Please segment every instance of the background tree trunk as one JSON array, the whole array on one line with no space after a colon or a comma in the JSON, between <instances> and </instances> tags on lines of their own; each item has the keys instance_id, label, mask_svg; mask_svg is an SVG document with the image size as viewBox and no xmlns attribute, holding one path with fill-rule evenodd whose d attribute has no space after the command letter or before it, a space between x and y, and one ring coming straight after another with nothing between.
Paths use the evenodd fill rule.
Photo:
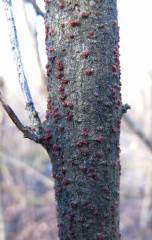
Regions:
<instances>
[{"instance_id":1,"label":"background tree trunk","mask_svg":"<svg viewBox=\"0 0 152 240\"><path fill-rule=\"evenodd\" d=\"M59 240L119 240L119 178L120 174L119 147L120 122L123 108L121 103L120 86L119 54L118 45L119 39L117 19L117 11L116 0L53 0L55 1L45 0L46 6L45 31L46 29L46 44L48 59L47 69L48 81L48 102L45 126L45 134L43 138L43 145L47 150L53 165L53 174L55 181L55 190L57 203L59 230Z\"/></svg>"}]
</instances>

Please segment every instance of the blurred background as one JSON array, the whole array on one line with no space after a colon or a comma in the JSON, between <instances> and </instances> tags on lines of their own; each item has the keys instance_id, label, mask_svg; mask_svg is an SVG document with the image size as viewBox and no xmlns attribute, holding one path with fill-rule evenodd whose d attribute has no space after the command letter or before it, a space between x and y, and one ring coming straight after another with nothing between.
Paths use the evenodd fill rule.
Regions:
<instances>
[{"instance_id":1,"label":"blurred background","mask_svg":"<svg viewBox=\"0 0 152 240\"><path fill-rule=\"evenodd\" d=\"M121 161L122 165L121 188L121 229L122 239L129 240L152 240L152 32L151 28L152 18L152 0L118 0L119 21L120 31L121 74L123 102L131 105L131 109L122 121L121 142ZM53 185L51 174L51 165L47 155L41 147L28 140L23 138L22 134L15 127L0 107L0 240L43 240L57 240L56 205L54 198ZM46 107L45 69L46 61L44 27L44 6L42 0L13 0L13 8L24 68L35 104L40 114L40 116L43 120ZM0 1L0 88L9 103L23 122L28 124L28 115L25 110L25 106L19 85L16 69L16 64L13 59L10 43L8 27L2 3Z\"/></svg>"}]
</instances>

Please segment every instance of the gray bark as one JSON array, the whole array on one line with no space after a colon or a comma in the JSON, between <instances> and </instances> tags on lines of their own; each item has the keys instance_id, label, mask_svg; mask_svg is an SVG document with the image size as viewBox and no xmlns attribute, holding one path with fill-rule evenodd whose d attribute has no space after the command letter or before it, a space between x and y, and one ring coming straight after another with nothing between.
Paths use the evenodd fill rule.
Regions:
<instances>
[{"instance_id":1,"label":"gray bark","mask_svg":"<svg viewBox=\"0 0 152 240\"><path fill-rule=\"evenodd\" d=\"M121 102L120 85L119 50L119 32L117 20L117 8L115 0L89 0L69 1L71 0L52 1L46 0L46 16L45 20L46 36L46 45L48 57L47 71L48 79L48 105L45 126L45 134L43 138L43 145L47 150L53 165L53 174L55 181L55 190L57 203L59 230L59 236L60 240L117 240L120 238L119 229L119 188L120 168L119 153L120 149L119 144L120 124L122 113L124 109Z\"/></svg>"}]
</instances>

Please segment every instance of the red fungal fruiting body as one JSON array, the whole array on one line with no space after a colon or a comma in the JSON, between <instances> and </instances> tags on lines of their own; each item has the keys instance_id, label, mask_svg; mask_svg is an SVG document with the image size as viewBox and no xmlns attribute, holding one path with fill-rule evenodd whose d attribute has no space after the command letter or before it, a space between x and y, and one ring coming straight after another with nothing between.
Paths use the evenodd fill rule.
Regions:
<instances>
[{"instance_id":1,"label":"red fungal fruiting body","mask_svg":"<svg viewBox=\"0 0 152 240\"><path fill-rule=\"evenodd\" d=\"M90 38L94 37L94 31L89 31L88 34L89 39Z\"/></svg>"},{"instance_id":2,"label":"red fungal fruiting body","mask_svg":"<svg viewBox=\"0 0 152 240\"><path fill-rule=\"evenodd\" d=\"M121 123L120 119L119 121L118 119L117 125L118 129L120 129Z\"/></svg>"},{"instance_id":3,"label":"red fungal fruiting body","mask_svg":"<svg viewBox=\"0 0 152 240\"><path fill-rule=\"evenodd\" d=\"M88 173L88 176L93 178L94 179L98 178L97 177L97 175L95 171L91 171L93 172Z\"/></svg>"},{"instance_id":4,"label":"red fungal fruiting body","mask_svg":"<svg viewBox=\"0 0 152 240\"><path fill-rule=\"evenodd\" d=\"M61 22L61 27L64 28L65 26L65 24L63 20Z\"/></svg>"},{"instance_id":5,"label":"red fungal fruiting body","mask_svg":"<svg viewBox=\"0 0 152 240\"><path fill-rule=\"evenodd\" d=\"M116 64L113 64L112 66L112 70L115 74L117 72L118 68Z\"/></svg>"},{"instance_id":6,"label":"red fungal fruiting body","mask_svg":"<svg viewBox=\"0 0 152 240\"><path fill-rule=\"evenodd\" d=\"M103 136L99 136L96 140L96 142L101 144L105 139Z\"/></svg>"},{"instance_id":7,"label":"red fungal fruiting body","mask_svg":"<svg viewBox=\"0 0 152 240\"><path fill-rule=\"evenodd\" d=\"M64 102L63 105L63 107L73 109L73 104L68 102Z\"/></svg>"},{"instance_id":8,"label":"red fungal fruiting body","mask_svg":"<svg viewBox=\"0 0 152 240\"><path fill-rule=\"evenodd\" d=\"M73 104L72 103L68 103L68 107L72 110L73 108Z\"/></svg>"},{"instance_id":9,"label":"red fungal fruiting body","mask_svg":"<svg viewBox=\"0 0 152 240\"><path fill-rule=\"evenodd\" d=\"M63 77L61 79L62 84L63 84L67 85L69 82L69 80L68 80Z\"/></svg>"},{"instance_id":10,"label":"red fungal fruiting body","mask_svg":"<svg viewBox=\"0 0 152 240\"><path fill-rule=\"evenodd\" d=\"M96 12L95 14L96 16L100 16L101 14L101 12Z\"/></svg>"},{"instance_id":11,"label":"red fungal fruiting body","mask_svg":"<svg viewBox=\"0 0 152 240\"><path fill-rule=\"evenodd\" d=\"M79 168L83 173L86 173L87 169L86 166L82 165L80 165Z\"/></svg>"},{"instance_id":12,"label":"red fungal fruiting body","mask_svg":"<svg viewBox=\"0 0 152 240\"><path fill-rule=\"evenodd\" d=\"M64 76L64 74L60 71L58 71L56 75L56 76L58 79L62 79Z\"/></svg>"},{"instance_id":13,"label":"red fungal fruiting body","mask_svg":"<svg viewBox=\"0 0 152 240\"><path fill-rule=\"evenodd\" d=\"M84 207L89 210L91 210L91 213L94 215L98 214L97 213L97 209L93 204L89 203L84 206Z\"/></svg>"},{"instance_id":14,"label":"red fungal fruiting body","mask_svg":"<svg viewBox=\"0 0 152 240\"><path fill-rule=\"evenodd\" d=\"M88 148L85 148L83 147L79 149L81 154L84 156L90 155L89 154L89 152Z\"/></svg>"},{"instance_id":15,"label":"red fungal fruiting body","mask_svg":"<svg viewBox=\"0 0 152 240\"><path fill-rule=\"evenodd\" d=\"M49 69L50 68L50 64L46 64L46 69Z\"/></svg>"},{"instance_id":16,"label":"red fungal fruiting body","mask_svg":"<svg viewBox=\"0 0 152 240\"><path fill-rule=\"evenodd\" d=\"M113 23L114 25L118 25L118 21L116 20L114 20Z\"/></svg>"},{"instance_id":17,"label":"red fungal fruiting body","mask_svg":"<svg viewBox=\"0 0 152 240\"><path fill-rule=\"evenodd\" d=\"M96 153L95 157L98 158L98 159L103 157L104 156L100 153Z\"/></svg>"},{"instance_id":18,"label":"red fungal fruiting body","mask_svg":"<svg viewBox=\"0 0 152 240\"><path fill-rule=\"evenodd\" d=\"M55 48L52 47L47 50L51 53L54 52L55 52Z\"/></svg>"},{"instance_id":19,"label":"red fungal fruiting body","mask_svg":"<svg viewBox=\"0 0 152 240\"><path fill-rule=\"evenodd\" d=\"M61 115L60 114L59 112L53 112L52 115L53 118L57 120L58 119L59 119Z\"/></svg>"},{"instance_id":20,"label":"red fungal fruiting body","mask_svg":"<svg viewBox=\"0 0 152 240\"><path fill-rule=\"evenodd\" d=\"M54 58L55 57L49 56L48 59L50 61L52 61Z\"/></svg>"},{"instance_id":21,"label":"red fungal fruiting body","mask_svg":"<svg viewBox=\"0 0 152 240\"><path fill-rule=\"evenodd\" d=\"M64 132L64 127L60 127L59 129L61 133Z\"/></svg>"},{"instance_id":22,"label":"red fungal fruiting body","mask_svg":"<svg viewBox=\"0 0 152 240\"><path fill-rule=\"evenodd\" d=\"M68 112L67 115L67 119L68 121L72 121L73 118L73 114L70 112Z\"/></svg>"},{"instance_id":23,"label":"red fungal fruiting body","mask_svg":"<svg viewBox=\"0 0 152 240\"><path fill-rule=\"evenodd\" d=\"M104 238L102 234L100 234L99 236L98 234L97 240L104 240Z\"/></svg>"},{"instance_id":24,"label":"red fungal fruiting body","mask_svg":"<svg viewBox=\"0 0 152 240\"><path fill-rule=\"evenodd\" d=\"M47 130L43 137L41 138L45 141L47 141L51 139L52 138L52 134L50 130Z\"/></svg>"},{"instance_id":25,"label":"red fungal fruiting body","mask_svg":"<svg viewBox=\"0 0 152 240\"><path fill-rule=\"evenodd\" d=\"M117 105L120 106L122 105L122 103L121 99L117 99L116 102Z\"/></svg>"},{"instance_id":26,"label":"red fungal fruiting body","mask_svg":"<svg viewBox=\"0 0 152 240\"><path fill-rule=\"evenodd\" d=\"M60 100L63 101L67 98L67 95L66 94L62 94L60 97Z\"/></svg>"},{"instance_id":27,"label":"red fungal fruiting body","mask_svg":"<svg viewBox=\"0 0 152 240\"><path fill-rule=\"evenodd\" d=\"M59 0L59 7L61 10L64 9L64 0Z\"/></svg>"},{"instance_id":28,"label":"red fungal fruiting body","mask_svg":"<svg viewBox=\"0 0 152 240\"><path fill-rule=\"evenodd\" d=\"M60 59L56 59L56 68L58 71L62 71L63 69L63 64L61 60Z\"/></svg>"},{"instance_id":29,"label":"red fungal fruiting body","mask_svg":"<svg viewBox=\"0 0 152 240\"><path fill-rule=\"evenodd\" d=\"M66 172L66 170L64 166L62 166L61 170L64 175Z\"/></svg>"},{"instance_id":30,"label":"red fungal fruiting body","mask_svg":"<svg viewBox=\"0 0 152 240\"><path fill-rule=\"evenodd\" d=\"M72 27L76 27L81 25L79 24L81 24L79 19L74 19L76 20L71 20L69 21L69 25Z\"/></svg>"},{"instance_id":31,"label":"red fungal fruiting body","mask_svg":"<svg viewBox=\"0 0 152 240\"><path fill-rule=\"evenodd\" d=\"M51 110L53 105L51 104L53 103L48 103L47 105L47 109L48 109L50 113L50 109Z\"/></svg>"},{"instance_id":32,"label":"red fungal fruiting body","mask_svg":"<svg viewBox=\"0 0 152 240\"><path fill-rule=\"evenodd\" d=\"M87 18L88 18L89 14L90 13L84 12L83 11L80 15L80 17L84 19Z\"/></svg>"},{"instance_id":33,"label":"red fungal fruiting body","mask_svg":"<svg viewBox=\"0 0 152 240\"><path fill-rule=\"evenodd\" d=\"M72 33L69 33L68 35L70 39L72 39L76 36Z\"/></svg>"},{"instance_id":34,"label":"red fungal fruiting body","mask_svg":"<svg viewBox=\"0 0 152 240\"><path fill-rule=\"evenodd\" d=\"M45 40L49 39L48 38L49 29L49 25L47 23L45 26L45 33L46 39Z\"/></svg>"},{"instance_id":35,"label":"red fungal fruiting body","mask_svg":"<svg viewBox=\"0 0 152 240\"><path fill-rule=\"evenodd\" d=\"M61 177L58 175L53 173L53 178L59 181Z\"/></svg>"},{"instance_id":36,"label":"red fungal fruiting body","mask_svg":"<svg viewBox=\"0 0 152 240\"><path fill-rule=\"evenodd\" d=\"M47 4L51 2L51 0L45 0L43 1Z\"/></svg>"},{"instance_id":37,"label":"red fungal fruiting body","mask_svg":"<svg viewBox=\"0 0 152 240\"><path fill-rule=\"evenodd\" d=\"M89 141L85 140L83 140L79 142L75 145L78 147L82 147L80 146L86 145L86 147L89 143Z\"/></svg>"},{"instance_id":38,"label":"red fungal fruiting body","mask_svg":"<svg viewBox=\"0 0 152 240\"><path fill-rule=\"evenodd\" d=\"M87 68L89 69L85 69L84 72L84 74L87 76L91 76L93 73L93 69Z\"/></svg>"},{"instance_id":39,"label":"red fungal fruiting body","mask_svg":"<svg viewBox=\"0 0 152 240\"><path fill-rule=\"evenodd\" d=\"M67 108L68 107L68 103L66 102L64 102L63 105L63 107Z\"/></svg>"},{"instance_id":40,"label":"red fungal fruiting body","mask_svg":"<svg viewBox=\"0 0 152 240\"><path fill-rule=\"evenodd\" d=\"M61 115L60 114L59 109L52 106L51 110L50 108L52 116L52 117L57 120L59 118L60 118Z\"/></svg>"},{"instance_id":41,"label":"red fungal fruiting body","mask_svg":"<svg viewBox=\"0 0 152 240\"><path fill-rule=\"evenodd\" d=\"M56 144L55 145L54 143L52 148L54 152L58 152L60 150L60 146Z\"/></svg>"},{"instance_id":42,"label":"red fungal fruiting body","mask_svg":"<svg viewBox=\"0 0 152 240\"><path fill-rule=\"evenodd\" d=\"M57 32L57 30L53 28L52 30L51 28L51 31L49 33L50 36L55 36Z\"/></svg>"},{"instance_id":43,"label":"red fungal fruiting body","mask_svg":"<svg viewBox=\"0 0 152 240\"><path fill-rule=\"evenodd\" d=\"M89 50L86 50L82 52L81 55L82 57L87 58L90 54Z\"/></svg>"},{"instance_id":44,"label":"red fungal fruiting body","mask_svg":"<svg viewBox=\"0 0 152 240\"><path fill-rule=\"evenodd\" d=\"M46 112L45 119L48 120L49 118L49 114L47 110Z\"/></svg>"},{"instance_id":45,"label":"red fungal fruiting body","mask_svg":"<svg viewBox=\"0 0 152 240\"><path fill-rule=\"evenodd\" d=\"M73 202L70 203L69 206L74 209L76 209L78 205L77 203L73 201Z\"/></svg>"},{"instance_id":46,"label":"red fungal fruiting body","mask_svg":"<svg viewBox=\"0 0 152 240\"><path fill-rule=\"evenodd\" d=\"M112 128L112 132L115 133L119 132L118 131L118 129L116 128Z\"/></svg>"},{"instance_id":47,"label":"red fungal fruiting body","mask_svg":"<svg viewBox=\"0 0 152 240\"><path fill-rule=\"evenodd\" d=\"M85 137L88 137L89 133L88 134L88 129L87 128L83 128L81 131L81 135Z\"/></svg>"},{"instance_id":48,"label":"red fungal fruiting body","mask_svg":"<svg viewBox=\"0 0 152 240\"><path fill-rule=\"evenodd\" d=\"M99 97L100 95L101 94L97 91L95 91L94 94L95 97Z\"/></svg>"},{"instance_id":49,"label":"red fungal fruiting body","mask_svg":"<svg viewBox=\"0 0 152 240\"><path fill-rule=\"evenodd\" d=\"M63 53L67 50L64 48L62 48L61 51Z\"/></svg>"},{"instance_id":50,"label":"red fungal fruiting body","mask_svg":"<svg viewBox=\"0 0 152 240\"><path fill-rule=\"evenodd\" d=\"M68 185L70 184L70 180L69 179L65 177L63 180L63 185L67 186Z\"/></svg>"},{"instance_id":51,"label":"red fungal fruiting body","mask_svg":"<svg viewBox=\"0 0 152 240\"><path fill-rule=\"evenodd\" d=\"M118 144L117 147L118 152L120 153L121 151L120 144Z\"/></svg>"},{"instance_id":52,"label":"red fungal fruiting body","mask_svg":"<svg viewBox=\"0 0 152 240\"><path fill-rule=\"evenodd\" d=\"M58 91L60 91L58 92L63 94L65 90L66 89L62 86L61 86Z\"/></svg>"}]
</instances>

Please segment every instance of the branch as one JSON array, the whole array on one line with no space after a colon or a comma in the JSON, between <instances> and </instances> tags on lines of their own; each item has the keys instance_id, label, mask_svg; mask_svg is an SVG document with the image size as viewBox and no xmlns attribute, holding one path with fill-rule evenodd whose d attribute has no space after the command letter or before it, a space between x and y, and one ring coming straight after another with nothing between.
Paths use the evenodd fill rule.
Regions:
<instances>
[{"instance_id":1,"label":"branch","mask_svg":"<svg viewBox=\"0 0 152 240\"><path fill-rule=\"evenodd\" d=\"M152 141L149 139L147 137L143 131L142 132L142 128L141 130L137 125L129 116L125 115L124 114L123 118L126 123L130 128L142 141L152 152Z\"/></svg>"},{"instance_id":2,"label":"branch","mask_svg":"<svg viewBox=\"0 0 152 240\"><path fill-rule=\"evenodd\" d=\"M14 57L16 61L17 69L18 76L21 89L25 100L26 106L27 111L29 112L29 116L31 124L32 126L36 127L38 132L41 131L41 122L39 118L38 114L34 106L34 105L29 88L26 76L25 75L22 62L21 57L19 46L19 42L18 40L17 33L16 29L15 22L12 10L12 1L10 0L2 0L3 2L6 15L8 24L9 25L10 35L11 46L14 53Z\"/></svg>"},{"instance_id":3,"label":"branch","mask_svg":"<svg viewBox=\"0 0 152 240\"><path fill-rule=\"evenodd\" d=\"M37 15L38 15L44 18L45 15L43 11L40 9L35 0L25 0L25 2L32 4L33 7Z\"/></svg>"},{"instance_id":4,"label":"branch","mask_svg":"<svg viewBox=\"0 0 152 240\"><path fill-rule=\"evenodd\" d=\"M18 159L15 157L7 153L6 154L4 150L3 152L0 152L0 156L3 160L12 164L16 167L24 170L28 172L27 173L32 175L35 178L40 181L44 184L45 184L46 187L49 187L49 189L54 187L53 181L51 181L51 179L44 175L39 172L32 167L27 164L20 159Z\"/></svg>"},{"instance_id":5,"label":"branch","mask_svg":"<svg viewBox=\"0 0 152 240\"><path fill-rule=\"evenodd\" d=\"M46 79L44 71L41 63L41 59L39 51L38 41L37 34L38 36L36 27L35 25L33 30L33 27L31 27L30 19L28 19L27 12L25 8L25 4L23 4L23 12L25 16L25 20L27 24L29 31L31 35L31 37L33 41L33 45L36 57L36 58L40 72L41 77L42 81L42 82L46 84ZM23 0L23 2L31 2L29 3L33 2L30 0ZM44 88L45 90L47 89L45 88Z\"/></svg>"},{"instance_id":6,"label":"branch","mask_svg":"<svg viewBox=\"0 0 152 240\"><path fill-rule=\"evenodd\" d=\"M31 128L23 125L15 113L9 105L7 104L2 96L1 91L0 93L0 101L4 109L7 113L8 115L19 130L23 133L25 138L28 138L34 141L35 142L40 143L41 139L41 138L34 133Z\"/></svg>"}]
</instances>

